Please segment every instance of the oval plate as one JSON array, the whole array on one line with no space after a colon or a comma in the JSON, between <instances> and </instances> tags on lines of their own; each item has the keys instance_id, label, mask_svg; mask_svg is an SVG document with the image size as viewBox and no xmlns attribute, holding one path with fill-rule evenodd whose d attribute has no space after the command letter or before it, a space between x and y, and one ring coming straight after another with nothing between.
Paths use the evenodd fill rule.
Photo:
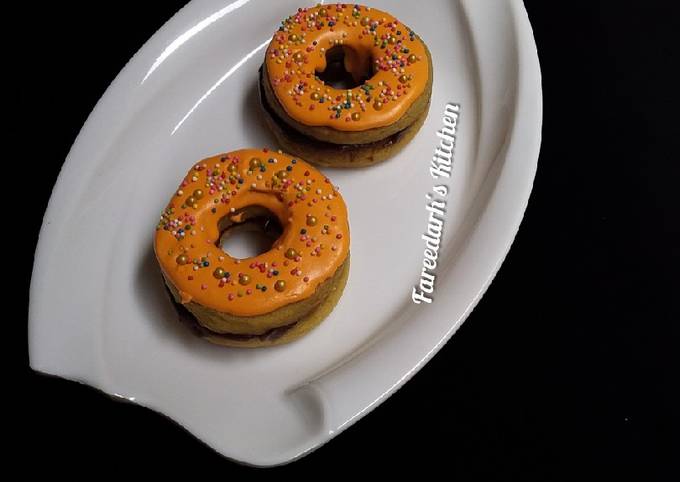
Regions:
<instances>
[{"instance_id":1,"label":"oval plate","mask_svg":"<svg viewBox=\"0 0 680 482\"><path fill-rule=\"evenodd\" d=\"M323 170L340 186L349 208L352 233L352 269L345 293L331 316L309 335L291 345L259 350L226 349L203 342L181 326L166 294L152 250L152 234L163 206L190 165L207 156L248 146L274 146L258 111L257 72L270 36L281 20L300 6L300 2L195 0L180 11L148 41L113 82L88 119L67 158L46 211L35 258L29 313L29 359L34 370L78 381L166 414L223 455L248 464L267 466L288 462L320 446L381 403L423 366L454 333L484 293L508 251L522 219L534 179L540 143L541 109L540 71L531 29L521 1L471 1L402 2L374 1L373 6L391 12L422 36L432 52L435 72L430 114L420 133L397 157L366 170ZM411 294L421 278L431 199L445 203L443 236L438 247L433 302L413 303ZM436 133L456 118L454 161L450 177L433 178L430 171L433 155L442 140ZM447 104L459 107L459 112L444 119Z\"/></svg>"}]
</instances>

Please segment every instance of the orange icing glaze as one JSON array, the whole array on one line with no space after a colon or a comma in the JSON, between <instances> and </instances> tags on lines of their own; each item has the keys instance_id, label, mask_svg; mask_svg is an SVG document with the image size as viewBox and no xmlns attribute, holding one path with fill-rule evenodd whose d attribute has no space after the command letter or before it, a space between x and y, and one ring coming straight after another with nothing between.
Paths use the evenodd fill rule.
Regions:
<instances>
[{"instance_id":1,"label":"orange icing glaze","mask_svg":"<svg viewBox=\"0 0 680 482\"><path fill-rule=\"evenodd\" d=\"M275 95L289 116L302 124L310 126L325 126L344 131L360 131L389 125L399 120L418 97L424 92L430 75L426 47L412 31L392 16L379 10L357 5L333 4L304 9L285 19L269 45L266 54L265 65ZM323 72L326 67L326 50L338 45L344 47L345 54L344 61L346 71L355 74L370 64L374 75L360 86L347 90L332 88L316 77L316 72Z\"/></svg>"},{"instance_id":2,"label":"orange icing glaze","mask_svg":"<svg viewBox=\"0 0 680 482\"><path fill-rule=\"evenodd\" d=\"M331 277L348 257L350 236L346 206L336 187L320 172L305 162L275 151L252 149L246 149L205 159L192 167L162 214L155 232L154 250L163 272L181 294L182 302L193 301L218 311L240 316L251 316L264 314L313 295L318 285ZM219 220L249 206L261 206L270 210L281 222L283 233L270 250L255 257L238 260L230 256L217 245L220 235L218 224Z\"/></svg>"}]
</instances>

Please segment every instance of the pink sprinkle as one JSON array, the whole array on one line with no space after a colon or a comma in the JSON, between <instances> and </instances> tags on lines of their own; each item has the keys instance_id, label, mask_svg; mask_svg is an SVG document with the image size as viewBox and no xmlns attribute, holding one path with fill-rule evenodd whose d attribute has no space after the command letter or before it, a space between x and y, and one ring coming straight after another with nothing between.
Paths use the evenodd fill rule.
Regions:
<instances>
[{"instance_id":1,"label":"pink sprinkle","mask_svg":"<svg viewBox=\"0 0 680 482\"><path fill-rule=\"evenodd\" d=\"M228 296L228 298L230 301L234 299L234 296L231 292Z\"/></svg>"},{"instance_id":2,"label":"pink sprinkle","mask_svg":"<svg viewBox=\"0 0 680 482\"><path fill-rule=\"evenodd\" d=\"M272 267L276 267L277 266L277 262L272 262Z\"/></svg>"},{"instance_id":3,"label":"pink sprinkle","mask_svg":"<svg viewBox=\"0 0 680 482\"><path fill-rule=\"evenodd\" d=\"M248 288L246 291L246 294L250 295L251 293L252 295L252 289Z\"/></svg>"},{"instance_id":4,"label":"pink sprinkle","mask_svg":"<svg viewBox=\"0 0 680 482\"><path fill-rule=\"evenodd\" d=\"M336 237L338 239L342 239L342 234L337 234Z\"/></svg>"},{"instance_id":5,"label":"pink sprinkle","mask_svg":"<svg viewBox=\"0 0 680 482\"><path fill-rule=\"evenodd\" d=\"M202 290L206 290L208 287L206 284L202 284L201 287Z\"/></svg>"},{"instance_id":6,"label":"pink sprinkle","mask_svg":"<svg viewBox=\"0 0 680 482\"><path fill-rule=\"evenodd\" d=\"M331 216L331 221L336 221L336 216Z\"/></svg>"}]
</instances>

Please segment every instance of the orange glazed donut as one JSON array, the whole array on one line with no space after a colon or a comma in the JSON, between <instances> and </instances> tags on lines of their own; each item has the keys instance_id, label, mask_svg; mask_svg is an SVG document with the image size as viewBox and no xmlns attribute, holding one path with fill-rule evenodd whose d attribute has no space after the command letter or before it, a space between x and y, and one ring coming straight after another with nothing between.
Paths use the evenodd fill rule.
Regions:
<instances>
[{"instance_id":1,"label":"orange glazed donut","mask_svg":"<svg viewBox=\"0 0 680 482\"><path fill-rule=\"evenodd\" d=\"M318 164L341 167L370 165L390 157L410 141L423 124L428 112L432 87L432 65L428 48L413 31L388 13L359 5L333 4L301 9L283 21L268 47L263 67L260 72L260 95L266 121L279 143L287 150ZM351 88L336 88L330 85L343 67Z\"/></svg>"},{"instance_id":2,"label":"orange glazed donut","mask_svg":"<svg viewBox=\"0 0 680 482\"><path fill-rule=\"evenodd\" d=\"M176 301L190 313L196 329L208 340L222 345L252 347L279 344L294 340L315 326L330 313L342 293L349 271L349 230L346 206L336 187L322 174L307 163L284 154L267 150L245 149L205 159L192 167L163 213L155 232L154 248L166 285ZM248 259L233 258L220 247L220 238L234 228L264 216L266 212L281 225L282 232L269 251Z\"/></svg>"}]
</instances>

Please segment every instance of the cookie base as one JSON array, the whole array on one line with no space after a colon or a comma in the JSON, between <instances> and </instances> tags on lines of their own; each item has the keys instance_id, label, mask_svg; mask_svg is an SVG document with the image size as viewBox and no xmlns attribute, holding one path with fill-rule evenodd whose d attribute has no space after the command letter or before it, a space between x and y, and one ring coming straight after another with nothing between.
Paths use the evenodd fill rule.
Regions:
<instances>
[{"instance_id":1,"label":"cookie base","mask_svg":"<svg viewBox=\"0 0 680 482\"><path fill-rule=\"evenodd\" d=\"M291 342L303 336L321 323L332 311L338 302L344 290L349 274L349 268L350 262L348 258L339 269L340 271L334 279L327 295L314 309L303 316L295 322L285 326L281 326L257 335L218 333L210 330L203 326L195 316L184 306L173 299L181 320L187 324L201 337L212 343L224 346L233 347L254 348L279 345Z\"/></svg>"},{"instance_id":2,"label":"cookie base","mask_svg":"<svg viewBox=\"0 0 680 482\"><path fill-rule=\"evenodd\" d=\"M409 143L421 128L427 116L429 109L429 101L418 118L408 127L379 141L363 144L336 144L319 140L305 135L290 127L283 119L279 118L273 108L269 105L260 82L260 99L264 119L267 126L273 134L283 151L298 156L306 161L316 165L342 168L365 167L377 164L395 155Z\"/></svg>"}]
</instances>

